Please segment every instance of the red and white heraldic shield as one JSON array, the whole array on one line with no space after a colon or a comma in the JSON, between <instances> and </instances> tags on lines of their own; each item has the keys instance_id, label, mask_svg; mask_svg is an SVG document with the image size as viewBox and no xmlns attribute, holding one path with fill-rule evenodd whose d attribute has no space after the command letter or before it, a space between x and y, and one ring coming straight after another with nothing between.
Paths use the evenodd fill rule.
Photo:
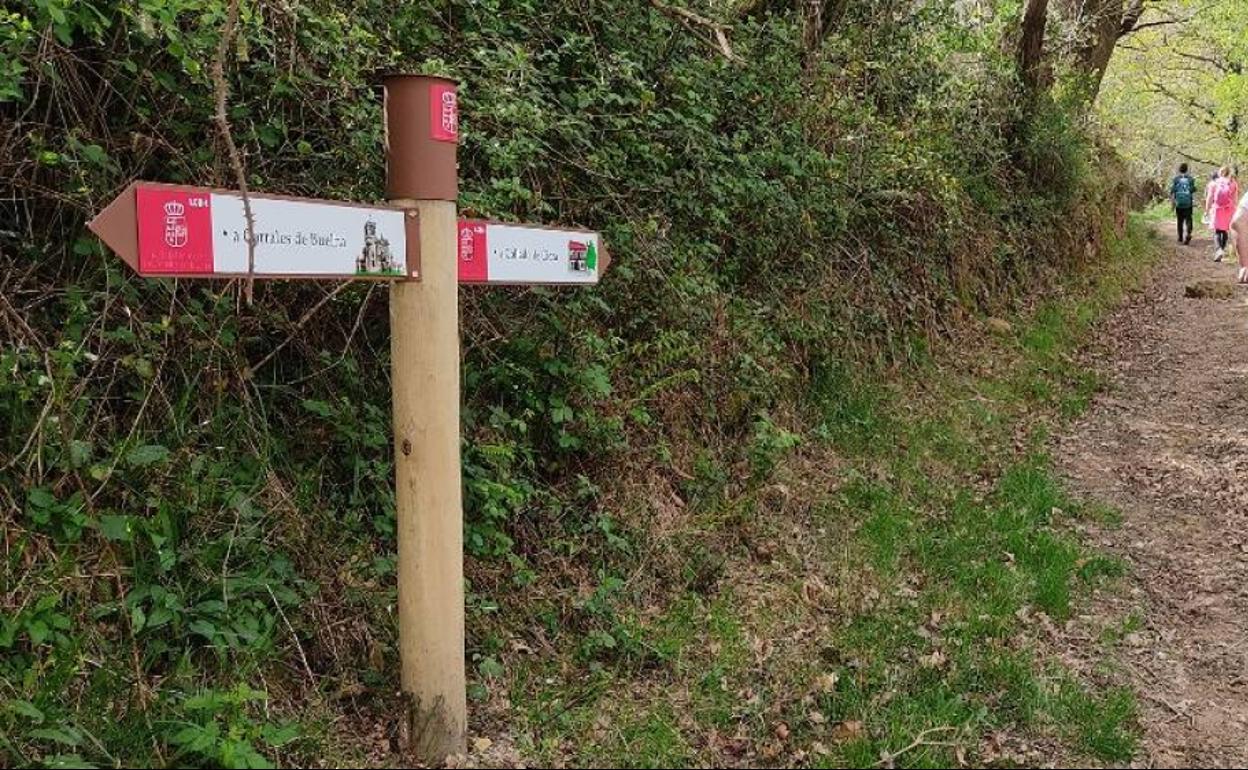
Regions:
<instances>
[{"instance_id":1,"label":"red and white heraldic shield","mask_svg":"<svg viewBox=\"0 0 1248 770\"><path fill-rule=\"evenodd\" d=\"M141 274L164 275L205 275L214 273L211 197L206 191L190 188L139 186L136 191L139 270Z\"/></svg>"}]
</instances>

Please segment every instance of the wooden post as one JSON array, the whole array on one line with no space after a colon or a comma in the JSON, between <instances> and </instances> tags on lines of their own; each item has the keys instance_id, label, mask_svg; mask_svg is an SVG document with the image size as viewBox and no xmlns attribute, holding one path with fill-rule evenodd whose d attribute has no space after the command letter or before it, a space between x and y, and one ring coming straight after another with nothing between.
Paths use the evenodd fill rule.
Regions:
<instances>
[{"instance_id":1,"label":"wooden post","mask_svg":"<svg viewBox=\"0 0 1248 770\"><path fill-rule=\"evenodd\" d=\"M458 309L454 84L443 79L405 75L386 78L387 192L393 205L415 211L419 221L421 281L392 283L390 296L393 414L395 447L399 617L403 691L406 698L405 745L417 761L432 765L466 749L466 692L464 630L463 529L460 453L460 377ZM441 104L449 104L450 115L442 114Z\"/></svg>"}]
</instances>

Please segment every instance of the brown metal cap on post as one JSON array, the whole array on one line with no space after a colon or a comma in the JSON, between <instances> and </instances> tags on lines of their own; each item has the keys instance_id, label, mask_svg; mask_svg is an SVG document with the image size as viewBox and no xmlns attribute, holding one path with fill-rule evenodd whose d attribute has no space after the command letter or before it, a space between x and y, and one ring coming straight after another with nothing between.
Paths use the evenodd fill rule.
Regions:
<instances>
[{"instance_id":1,"label":"brown metal cap on post","mask_svg":"<svg viewBox=\"0 0 1248 770\"><path fill-rule=\"evenodd\" d=\"M384 77L384 97L387 173L387 197L391 199L411 199L456 201L458 192L457 150L458 134L457 83L449 78L406 74L396 74Z\"/></svg>"}]
</instances>

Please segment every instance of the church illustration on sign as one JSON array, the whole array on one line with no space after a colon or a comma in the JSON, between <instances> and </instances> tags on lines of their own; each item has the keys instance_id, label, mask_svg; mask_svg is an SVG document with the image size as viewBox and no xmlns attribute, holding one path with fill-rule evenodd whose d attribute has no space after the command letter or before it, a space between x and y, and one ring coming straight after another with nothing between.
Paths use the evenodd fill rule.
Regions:
<instances>
[{"instance_id":1,"label":"church illustration on sign","mask_svg":"<svg viewBox=\"0 0 1248 770\"><path fill-rule=\"evenodd\" d=\"M402 270L395 260L388 239L377 234L377 224L370 218L364 225L364 244L361 252L356 261L356 274L402 274Z\"/></svg>"}]
</instances>

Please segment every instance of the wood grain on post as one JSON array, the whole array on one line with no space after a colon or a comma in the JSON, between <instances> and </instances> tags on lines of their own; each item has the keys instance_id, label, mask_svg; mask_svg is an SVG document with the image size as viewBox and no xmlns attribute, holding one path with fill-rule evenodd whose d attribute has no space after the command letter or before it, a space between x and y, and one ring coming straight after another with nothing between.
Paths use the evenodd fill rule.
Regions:
<instances>
[{"instance_id":1,"label":"wood grain on post","mask_svg":"<svg viewBox=\"0 0 1248 770\"><path fill-rule=\"evenodd\" d=\"M454 170L454 145L431 137L431 88L445 88L448 80L398 75L386 80L388 192L394 206L415 211L419 219L421 281L393 283L391 291L392 381L395 450L399 617L403 691L408 701L404 723L407 749L423 764L441 764L449 755L463 753L466 747L466 689L464 635L463 528L460 452L460 371L456 248L457 230L455 174L447 184L446 157Z\"/></svg>"}]
</instances>

